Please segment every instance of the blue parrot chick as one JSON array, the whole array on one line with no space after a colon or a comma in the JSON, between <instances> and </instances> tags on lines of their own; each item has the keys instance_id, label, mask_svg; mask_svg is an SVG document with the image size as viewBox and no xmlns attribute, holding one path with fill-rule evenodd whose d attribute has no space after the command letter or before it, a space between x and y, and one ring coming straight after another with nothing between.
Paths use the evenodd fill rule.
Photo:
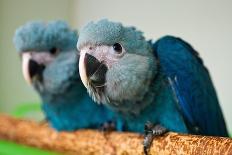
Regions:
<instances>
[{"instance_id":1,"label":"blue parrot chick","mask_svg":"<svg viewBox=\"0 0 232 155\"><path fill-rule=\"evenodd\" d=\"M104 19L97 22L91 22L84 26L80 32L79 39L76 47L80 50L79 72L82 80L90 95L96 102L101 103L114 110L125 124L125 130L135 132L143 133L145 128L145 137L144 141L145 147L145 151L150 146L153 136L160 135L169 130L181 133L208 135L217 136L228 136L226 127L222 112L220 108L215 90L208 71L202 61L198 54L188 43L181 39L171 36L166 36L158 40L154 43L145 39L142 32L133 27L124 27L121 23L113 22Z\"/></svg>"},{"instance_id":2,"label":"blue parrot chick","mask_svg":"<svg viewBox=\"0 0 232 155\"><path fill-rule=\"evenodd\" d=\"M42 108L48 121L51 125L51 126L60 131L65 130L70 131L82 128L91 128L93 129L101 127L105 122L112 121L114 117L113 112L101 105L94 104L92 100L87 93L85 88L82 83L79 76L77 76L78 72L79 72L77 67L79 55L77 55L76 44L78 37L76 31L69 28L69 27L64 21L52 21L47 23L37 21L33 22L30 22L22 26L16 30L13 41L22 61L22 69L23 75L26 81L33 86L40 96L42 101Z\"/></svg>"}]
</instances>

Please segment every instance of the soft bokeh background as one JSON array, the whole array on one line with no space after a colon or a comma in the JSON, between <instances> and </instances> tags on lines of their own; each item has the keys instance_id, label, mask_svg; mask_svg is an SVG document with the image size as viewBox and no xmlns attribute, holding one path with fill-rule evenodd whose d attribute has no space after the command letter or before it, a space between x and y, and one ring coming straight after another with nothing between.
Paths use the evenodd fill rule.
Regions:
<instances>
[{"instance_id":1,"label":"soft bokeh background","mask_svg":"<svg viewBox=\"0 0 232 155\"><path fill-rule=\"evenodd\" d=\"M0 0L0 112L11 112L19 105L23 103L39 103L39 98L32 88L24 82L21 72L20 60L13 45L12 40L15 29L29 20L47 20L63 19L70 23L71 26L78 29L90 20L97 20L101 18L108 18L112 20L122 22L126 25L133 25L145 32L145 36L150 39L156 39L164 35L169 34L181 37L186 40L198 50L206 65L209 69L216 88L218 93L219 99L230 131L232 131L232 96L231 92L232 82L232 60L231 62L232 54L232 1L226 0L217 1L207 0L203 1L199 0L192 1L180 0L145 0L141 1L129 0L38 0Z\"/></svg>"}]
</instances>

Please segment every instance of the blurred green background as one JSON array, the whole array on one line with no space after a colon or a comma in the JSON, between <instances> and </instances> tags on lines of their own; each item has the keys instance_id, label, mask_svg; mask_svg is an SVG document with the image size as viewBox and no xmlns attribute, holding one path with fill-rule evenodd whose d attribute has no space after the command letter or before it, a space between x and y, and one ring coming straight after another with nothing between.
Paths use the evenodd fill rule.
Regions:
<instances>
[{"instance_id":1,"label":"blurred green background","mask_svg":"<svg viewBox=\"0 0 232 155\"><path fill-rule=\"evenodd\" d=\"M22 75L20 61L12 42L12 38L16 28L30 20L49 20L62 19L68 22L73 28L78 29L90 20L96 20L102 18L108 18L112 20L122 22L126 25L133 25L145 32L145 36L150 39L155 39L167 34L175 35L183 38L193 45L199 52L210 72L218 93L218 96L230 131L232 131L232 97L231 93L232 81L232 63L231 59L232 55L232 47L231 43L232 39L232 8L232 1L227 0L215 1L208 0L202 1L198 0L194 1L176 0L169 1L167 0L145 0L141 1L127 0L60 0L0 0L0 112L15 114L18 116L25 116L34 119L39 120L43 119L43 115L39 109L39 98L32 88L25 83ZM34 112L24 113L27 111L32 111Z\"/></svg>"}]
</instances>

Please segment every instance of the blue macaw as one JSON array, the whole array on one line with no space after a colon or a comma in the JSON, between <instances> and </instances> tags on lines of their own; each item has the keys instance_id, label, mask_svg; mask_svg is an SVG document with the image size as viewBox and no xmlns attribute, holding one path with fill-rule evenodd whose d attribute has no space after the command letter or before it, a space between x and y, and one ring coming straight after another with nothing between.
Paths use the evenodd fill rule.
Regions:
<instances>
[{"instance_id":1,"label":"blue macaw","mask_svg":"<svg viewBox=\"0 0 232 155\"><path fill-rule=\"evenodd\" d=\"M25 80L33 85L33 86L40 96L42 101L42 108L45 114L47 120L55 129L59 131L63 130L70 131L82 128L90 128L94 129L103 127L106 122L113 121L114 117L113 112L102 105L94 104L92 100L87 93L80 79L77 66L78 64L78 57L76 49L76 44L78 37L76 31L70 29L66 23L62 21L53 21L46 23L38 21L34 21L26 24L17 29L13 40L16 48L20 55L22 60L22 69Z\"/></svg>"},{"instance_id":2,"label":"blue macaw","mask_svg":"<svg viewBox=\"0 0 232 155\"><path fill-rule=\"evenodd\" d=\"M141 31L137 31L135 27L124 27L121 23L113 22L104 19L97 22L90 22L81 29L77 46L80 52L79 70L82 81L86 87L90 95L96 102L101 103L114 110L118 115L118 121L123 122L124 126L124 130L135 132L143 133L145 128L145 137L144 142L146 151L152 141L147 138L156 135L160 135L168 131L173 131L183 133L219 136L228 136L227 130L223 116L212 81L211 81L209 73L198 54L191 46L182 39L171 36L166 36L159 39L154 43L145 39Z\"/></svg>"}]
</instances>

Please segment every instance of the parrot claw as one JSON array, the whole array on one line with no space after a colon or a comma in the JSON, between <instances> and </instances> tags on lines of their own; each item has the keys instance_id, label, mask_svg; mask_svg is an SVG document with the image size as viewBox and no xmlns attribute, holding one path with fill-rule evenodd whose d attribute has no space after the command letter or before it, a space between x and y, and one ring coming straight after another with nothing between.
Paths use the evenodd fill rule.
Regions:
<instances>
[{"instance_id":1,"label":"parrot claw","mask_svg":"<svg viewBox=\"0 0 232 155\"><path fill-rule=\"evenodd\" d=\"M105 132L109 132L117 130L116 129L116 127L115 122L111 121L108 121L106 122L101 125L99 130Z\"/></svg>"},{"instance_id":2,"label":"parrot claw","mask_svg":"<svg viewBox=\"0 0 232 155\"><path fill-rule=\"evenodd\" d=\"M147 122L144 127L144 132L145 132L143 144L144 146L144 151L145 155L148 155L148 152L151 146L152 142L154 138L154 137L162 135L166 133L167 131L167 129L160 125L154 125L150 122Z\"/></svg>"}]
</instances>

